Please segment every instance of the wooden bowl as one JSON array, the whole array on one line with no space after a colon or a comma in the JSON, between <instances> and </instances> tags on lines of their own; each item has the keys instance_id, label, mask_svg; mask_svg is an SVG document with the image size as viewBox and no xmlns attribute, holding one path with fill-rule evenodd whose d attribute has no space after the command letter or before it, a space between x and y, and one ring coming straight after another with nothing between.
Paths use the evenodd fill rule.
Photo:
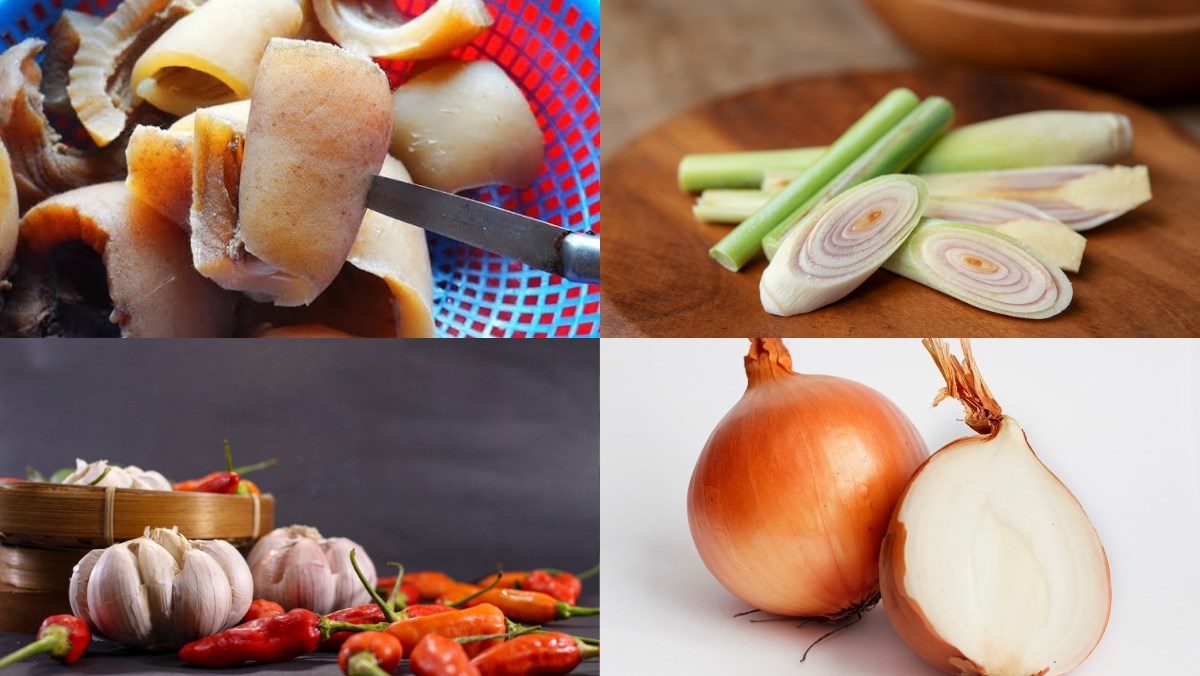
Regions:
<instances>
[{"instance_id":1,"label":"wooden bowl","mask_svg":"<svg viewBox=\"0 0 1200 676\"><path fill-rule=\"evenodd\" d=\"M1195 0L865 0L894 33L912 49L927 57L1048 73L1144 99L1158 98L1200 91L1200 3Z\"/></svg>"},{"instance_id":2,"label":"wooden bowl","mask_svg":"<svg viewBox=\"0 0 1200 676\"><path fill-rule=\"evenodd\" d=\"M246 544L274 528L274 497L268 494L258 496L120 489L43 483L15 483L0 485L0 528L5 544L61 548L90 549L140 537L147 527L177 527L188 539L223 539L236 546Z\"/></svg>"}]
</instances>

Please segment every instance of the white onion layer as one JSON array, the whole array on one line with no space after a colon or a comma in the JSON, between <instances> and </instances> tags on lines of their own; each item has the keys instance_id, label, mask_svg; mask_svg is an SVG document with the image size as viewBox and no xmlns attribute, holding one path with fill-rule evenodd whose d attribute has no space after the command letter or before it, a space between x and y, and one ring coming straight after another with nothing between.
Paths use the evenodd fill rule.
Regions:
<instances>
[{"instance_id":1,"label":"white onion layer","mask_svg":"<svg viewBox=\"0 0 1200 676\"><path fill-rule=\"evenodd\" d=\"M763 275L760 285L760 296L764 309L773 314L787 316L813 311L843 298L881 266L909 235L919 220L927 202L928 194L923 181L915 176L890 175L868 181L839 195L811 213L788 235Z\"/></svg>"}]
</instances>

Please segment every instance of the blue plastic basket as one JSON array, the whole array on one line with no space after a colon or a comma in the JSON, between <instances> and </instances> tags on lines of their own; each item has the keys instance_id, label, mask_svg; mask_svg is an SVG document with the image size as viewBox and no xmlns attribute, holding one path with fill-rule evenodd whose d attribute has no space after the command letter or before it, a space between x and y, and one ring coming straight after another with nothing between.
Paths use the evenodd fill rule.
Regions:
<instances>
[{"instance_id":1,"label":"blue plastic basket","mask_svg":"<svg viewBox=\"0 0 1200 676\"><path fill-rule=\"evenodd\" d=\"M531 102L546 137L546 163L533 188L521 191L501 186L478 190L471 196L575 230L599 234L600 215L600 17L599 0L487 0L497 21L494 27L455 55L461 58L494 60L520 85ZM599 336L599 287L572 283L454 241L430 235L437 331L441 336L520 337L595 337ZM29 37L44 37L65 7L102 15L114 8L119 0L0 0L0 34L7 46ZM397 8L411 16L425 10L434 0L396 0ZM408 64L381 61L394 86L405 80Z\"/></svg>"}]
</instances>

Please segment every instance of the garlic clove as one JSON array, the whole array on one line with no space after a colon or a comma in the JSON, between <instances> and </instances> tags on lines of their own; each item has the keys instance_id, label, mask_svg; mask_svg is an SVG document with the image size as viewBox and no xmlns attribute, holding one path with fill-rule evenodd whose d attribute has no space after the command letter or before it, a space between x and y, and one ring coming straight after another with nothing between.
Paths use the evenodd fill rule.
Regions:
<instances>
[{"instance_id":1,"label":"garlic clove","mask_svg":"<svg viewBox=\"0 0 1200 676\"><path fill-rule=\"evenodd\" d=\"M281 579L282 596L287 602L280 602L287 608L304 607L319 613L327 613L339 609L336 605L336 589L330 567L319 544L313 540L304 539L296 542L288 551L287 557L283 559L287 564Z\"/></svg>"},{"instance_id":2,"label":"garlic clove","mask_svg":"<svg viewBox=\"0 0 1200 676\"><path fill-rule=\"evenodd\" d=\"M221 540L207 540L191 542L195 548L211 557L222 569L231 592L231 603L229 611L225 619L223 628L234 626L246 614L253 600L253 578L240 553L228 542Z\"/></svg>"},{"instance_id":3,"label":"garlic clove","mask_svg":"<svg viewBox=\"0 0 1200 676\"><path fill-rule=\"evenodd\" d=\"M174 580L172 599L173 607L171 629L173 634L172 645L178 645L198 637L209 636L227 628L232 609L233 599L225 572L213 557L190 546L184 553L182 569Z\"/></svg>"},{"instance_id":4,"label":"garlic clove","mask_svg":"<svg viewBox=\"0 0 1200 676\"><path fill-rule=\"evenodd\" d=\"M152 629L151 642L156 644L165 642L171 638L169 630L172 611L172 596L173 580L180 568L174 555L163 546L148 538L141 538L130 543L129 547L136 555L139 575L144 588L148 608L150 625Z\"/></svg>"},{"instance_id":5,"label":"garlic clove","mask_svg":"<svg viewBox=\"0 0 1200 676\"><path fill-rule=\"evenodd\" d=\"M356 561L370 585L374 586L377 581L376 569L369 557L365 556L362 547L353 541L346 538L334 537L325 541L323 549L333 575L333 582L335 590L335 605L340 608L368 603L372 600L369 593L363 586L353 569L349 557L351 551L356 549Z\"/></svg>"},{"instance_id":6,"label":"garlic clove","mask_svg":"<svg viewBox=\"0 0 1200 676\"><path fill-rule=\"evenodd\" d=\"M292 529L306 527L293 526L289 528L277 528L257 540L251 551L246 558L247 564L252 571L257 568L260 562L271 556L273 552L283 547L290 541Z\"/></svg>"},{"instance_id":7,"label":"garlic clove","mask_svg":"<svg viewBox=\"0 0 1200 676\"><path fill-rule=\"evenodd\" d=\"M69 586L69 599L72 613L86 622L90 628L95 629L96 625L91 617L87 602L87 592L89 581L96 564L105 550L101 549L94 549L85 554L73 568Z\"/></svg>"},{"instance_id":8,"label":"garlic clove","mask_svg":"<svg viewBox=\"0 0 1200 676\"><path fill-rule=\"evenodd\" d=\"M153 631L147 597L139 576L136 556L130 551L129 542L106 549L93 568L87 588L87 607L96 628L100 634L118 643L129 645L147 645L151 640Z\"/></svg>"}]
</instances>

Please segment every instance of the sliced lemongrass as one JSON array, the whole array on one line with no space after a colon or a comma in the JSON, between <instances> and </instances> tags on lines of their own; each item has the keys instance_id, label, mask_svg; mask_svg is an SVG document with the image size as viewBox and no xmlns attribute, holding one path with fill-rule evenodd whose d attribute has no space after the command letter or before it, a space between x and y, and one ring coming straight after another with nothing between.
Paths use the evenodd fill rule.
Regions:
<instances>
[{"instance_id":1,"label":"sliced lemongrass","mask_svg":"<svg viewBox=\"0 0 1200 676\"><path fill-rule=\"evenodd\" d=\"M773 193L777 192L794 180L798 174L795 170L787 169L770 169L763 172L762 180L758 187L761 191Z\"/></svg>"},{"instance_id":2,"label":"sliced lemongrass","mask_svg":"<svg viewBox=\"0 0 1200 676\"><path fill-rule=\"evenodd\" d=\"M855 185L876 177L901 171L922 153L953 122L953 107L944 99L936 96L927 98L805 204L779 223L763 237L762 247L767 259L773 258L782 241L800 219L819 204Z\"/></svg>"},{"instance_id":3,"label":"sliced lemongrass","mask_svg":"<svg viewBox=\"0 0 1200 676\"><path fill-rule=\"evenodd\" d=\"M1034 207L1018 201L967 197L937 197L931 199L924 215L933 218L988 227L1025 242L1042 254L1052 263L1067 272L1078 272L1087 240L1077 232L1051 216Z\"/></svg>"},{"instance_id":4,"label":"sliced lemongrass","mask_svg":"<svg viewBox=\"0 0 1200 676\"><path fill-rule=\"evenodd\" d=\"M798 178L777 194L761 209L736 227L710 250L710 255L727 269L735 272L759 254L763 237L780 222L789 217L847 168L918 105L919 98L908 89L899 88L890 92L853 125L809 168Z\"/></svg>"},{"instance_id":5,"label":"sliced lemongrass","mask_svg":"<svg viewBox=\"0 0 1200 676\"><path fill-rule=\"evenodd\" d=\"M188 115L199 108L248 98L255 75L268 43L272 37L296 37L304 15L295 0L209 0L195 11L174 24L137 59L131 75L131 87L136 94L158 108L178 116Z\"/></svg>"},{"instance_id":6,"label":"sliced lemongrass","mask_svg":"<svg viewBox=\"0 0 1200 676\"><path fill-rule=\"evenodd\" d=\"M361 0L312 0L312 8L320 25L339 45L355 54L368 57L413 60L441 57L470 42L493 24L493 17L483 0L438 0L422 14L409 21L398 12L393 2L365 2Z\"/></svg>"},{"instance_id":7,"label":"sliced lemongrass","mask_svg":"<svg viewBox=\"0 0 1200 676\"><path fill-rule=\"evenodd\" d=\"M816 162L825 151L826 147L812 147L779 150L694 154L685 155L678 166L678 181L681 189L688 192L699 192L711 189L757 188L764 180L766 172L780 170L788 172L793 179Z\"/></svg>"},{"instance_id":8,"label":"sliced lemongrass","mask_svg":"<svg viewBox=\"0 0 1200 676\"><path fill-rule=\"evenodd\" d=\"M733 224L740 223L762 207L770 200L772 193L757 190L741 189L709 189L702 192L693 207L693 214L698 220L711 223Z\"/></svg>"},{"instance_id":9,"label":"sliced lemongrass","mask_svg":"<svg viewBox=\"0 0 1200 676\"><path fill-rule=\"evenodd\" d=\"M1078 231L1087 230L1112 220L1148 201L1152 197L1147 168L1143 166L1074 165L1012 170L923 175L935 196L967 196L1014 200L1034 206Z\"/></svg>"},{"instance_id":10,"label":"sliced lemongrass","mask_svg":"<svg viewBox=\"0 0 1200 676\"><path fill-rule=\"evenodd\" d=\"M1031 247L1017 239L985 227L934 219L924 219L901 246L882 267L976 307L992 312L1018 318L1043 319L1059 314L1070 304L1073 294L1071 284L1064 273Z\"/></svg>"},{"instance_id":11,"label":"sliced lemongrass","mask_svg":"<svg viewBox=\"0 0 1200 676\"><path fill-rule=\"evenodd\" d=\"M856 288L888 259L906 239L920 220L928 200L928 189L919 177L908 175L889 175L870 180L842 193L820 206L803 219L785 239L776 256L767 267L760 282L760 300L768 313L784 316L806 313L840 300Z\"/></svg>"},{"instance_id":12,"label":"sliced lemongrass","mask_svg":"<svg viewBox=\"0 0 1200 676\"><path fill-rule=\"evenodd\" d=\"M1105 112L1063 111L1037 111L998 118L965 126L949 133L914 164L914 172L929 173L993 170L1025 167L1106 163L1116 162L1132 152L1133 134L1129 119L1125 115Z\"/></svg>"}]
</instances>

